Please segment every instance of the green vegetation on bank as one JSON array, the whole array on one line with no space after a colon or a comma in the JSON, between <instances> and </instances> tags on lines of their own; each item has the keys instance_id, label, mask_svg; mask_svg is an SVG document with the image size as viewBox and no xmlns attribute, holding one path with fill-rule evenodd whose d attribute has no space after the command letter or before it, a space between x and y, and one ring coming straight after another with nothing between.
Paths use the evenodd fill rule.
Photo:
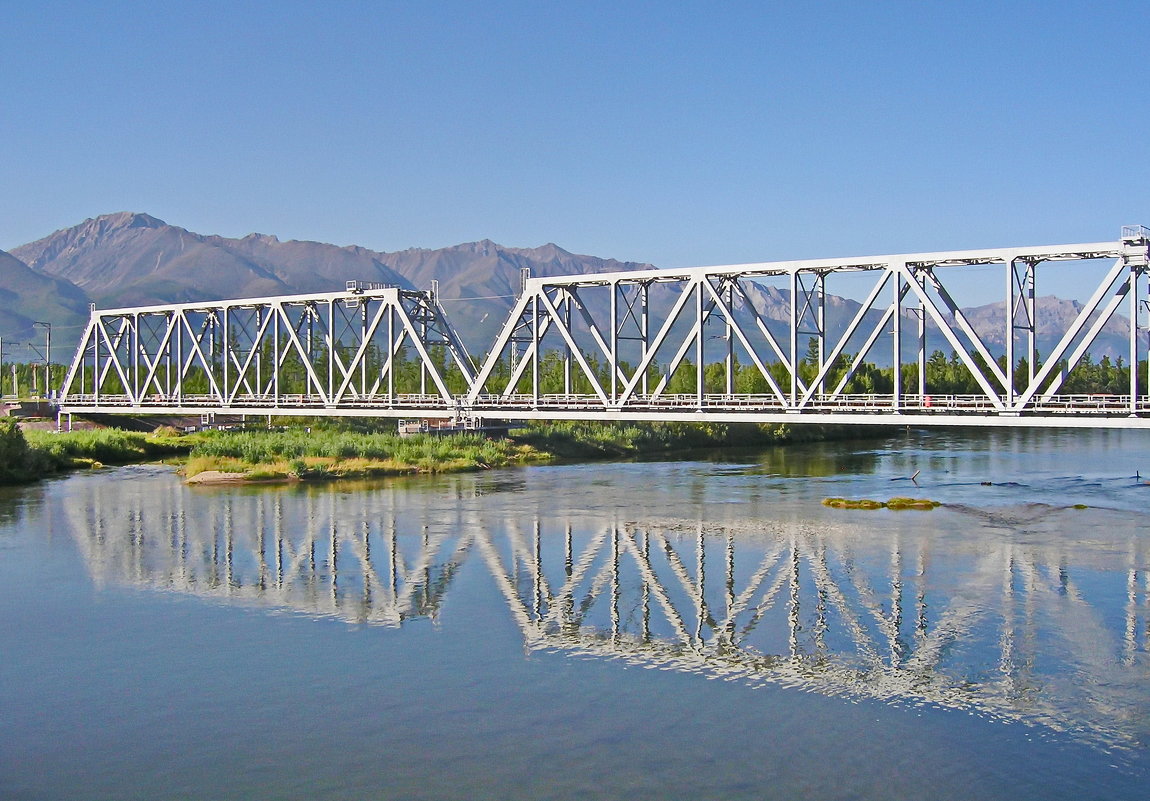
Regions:
<instances>
[{"instance_id":1,"label":"green vegetation on bank","mask_svg":"<svg viewBox=\"0 0 1150 801\"><path fill-rule=\"evenodd\" d=\"M446 472L504 466L564 458L600 458L724 447L752 447L853 436L858 430L843 426L763 426L748 424L632 423L594 422L548 422L517 430L509 439L492 440L473 434L400 437L396 434L358 431L354 422L313 428L292 428L279 432L207 432L196 436L185 471L189 478L208 471L239 473L252 479L351 477L420 472Z\"/></svg>"},{"instance_id":2,"label":"green vegetation on bank","mask_svg":"<svg viewBox=\"0 0 1150 801\"><path fill-rule=\"evenodd\" d=\"M18 427L14 419L0 419L0 484L20 483L33 480L53 471L47 460L39 451L30 448L22 432Z\"/></svg>"},{"instance_id":3,"label":"green vegetation on bank","mask_svg":"<svg viewBox=\"0 0 1150 801\"><path fill-rule=\"evenodd\" d=\"M602 458L714 448L755 447L857 436L857 429L844 426L777 426L734 424L570 422L536 423L506 439L489 439L477 434L399 436L370 429L380 421L296 421L284 430L211 431L183 435L168 427L149 434L112 429L67 432L21 431L13 419L0 419L0 483L21 483L70 469L148 461L171 456L187 457L182 471L188 479L208 473L231 474L245 480L321 479L464 471L547 461L554 458Z\"/></svg>"},{"instance_id":4,"label":"green vegetation on bank","mask_svg":"<svg viewBox=\"0 0 1150 801\"><path fill-rule=\"evenodd\" d=\"M149 434L110 428L59 433L47 431L21 431L14 418L0 418L0 484L23 483L66 470L110 464L128 464L188 453L191 444L170 429L161 429Z\"/></svg>"},{"instance_id":5,"label":"green vegetation on bank","mask_svg":"<svg viewBox=\"0 0 1150 801\"><path fill-rule=\"evenodd\" d=\"M189 478L205 472L240 473L250 479L362 477L422 472L448 472L495 467L545 460L548 456L527 445L510 440L490 440L473 433L439 437L424 435L405 437L392 433L366 433L332 430L289 429L284 431L208 432L196 436L185 471Z\"/></svg>"}]
</instances>

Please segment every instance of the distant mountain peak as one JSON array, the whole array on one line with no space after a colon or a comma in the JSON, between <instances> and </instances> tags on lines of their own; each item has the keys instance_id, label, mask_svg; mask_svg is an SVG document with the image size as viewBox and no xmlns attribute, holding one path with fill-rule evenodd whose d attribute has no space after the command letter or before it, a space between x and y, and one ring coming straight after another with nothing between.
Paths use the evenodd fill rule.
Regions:
<instances>
[{"instance_id":1,"label":"distant mountain peak","mask_svg":"<svg viewBox=\"0 0 1150 801\"><path fill-rule=\"evenodd\" d=\"M278 236L258 233L253 232L243 237L243 241L255 241L267 243L280 243Z\"/></svg>"},{"instance_id":2,"label":"distant mountain peak","mask_svg":"<svg viewBox=\"0 0 1150 801\"><path fill-rule=\"evenodd\" d=\"M546 244L530 249L534 253L551 257L569 257L575 255L551 241Z\"/></svg>"},{"instance_id":3,"label":"distant mountain peak","mask_svg":"<svg viewBox=\"0 0 1150 801\"><path fill-rule=\"evenodd\" d=\"M84 224L95 224L101 227L105 232L122 228L159 228L167 226L166 222L145 213L123 211L99 216L86 220Z\"/></svg>"},{"instance_id":4,"label":"distant mountain peak","mask_svg":"<svg viewBox=\"0 0 1150 801\"><path fill-rule=\"evenodd\" d=\"M474 253L484 255L490 255L492 251L496 252L504 250L505 248L491 240L486 238L478 241L463 243L447 248L447 250L453 250L459 252Z\"/></svg>"}]
</instances>

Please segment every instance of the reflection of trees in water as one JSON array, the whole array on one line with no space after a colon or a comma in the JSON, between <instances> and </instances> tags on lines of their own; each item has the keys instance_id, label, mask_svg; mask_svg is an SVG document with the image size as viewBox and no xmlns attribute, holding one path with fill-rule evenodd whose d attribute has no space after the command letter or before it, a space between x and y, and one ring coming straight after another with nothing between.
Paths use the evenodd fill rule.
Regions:
<instances>
[{"instance_id":1,"label":"reflection of trees in water","mask_svg":"<svg viewBox=\"0 0 1150 801\"><path fill-rule=\"evenodd\" d=\"M497 500L391 490L239 492L194 497L166 481L91 483L69 508L74 535L97 582L123 582L364 623L397 626L412 618L436 617L455 577L469 559L485 568L530 648L603 656L640 664L756 683L782 683L833 694L939 704L1039 722L1113 744L1148 736L1145 683L1150 674L1150 584L1145 543L1138 539L1102 545L1021 544L973 526L958 548L936 546L936 531L879 533L858 528L819 528L796 522L623 521L617 518L551 520L531 509L501 512Z\"/></svg>"},{"instance_id":2,"label":"reflection of trees in water","mask_svg":"<svg viewBox=\"0 0 1150 801\"><path fill-rule=\"evenodd\" d=\"M765 447L759 446L745 455L754 458L761 466L761 472L773 475L814 477L830 477L848 474L872 474L879 462L880 456L878 451L851 447L843 441L805 442L801 448L785 446ZM693 458L721 463L733 461L738 462L743 454L728 448L711 452L704 451L694 454ZM870 434L870 438L876 447L886 440ZM759 471L753 467L749 469L743 466L739 473L754 473Z\"/></svg>"},{"instance_id":3,"label":"reflection of trees in water","mask_svg":"<svg viewBox=\"0 0 1150 801\"><path fill-rule=\"evenodd\" d=\"M0 525L18 525L23 522L29 509L42 506L45 493L45 486L42 482L28 486L10 486L0 485Z\"/></svg>"}]
</instances>

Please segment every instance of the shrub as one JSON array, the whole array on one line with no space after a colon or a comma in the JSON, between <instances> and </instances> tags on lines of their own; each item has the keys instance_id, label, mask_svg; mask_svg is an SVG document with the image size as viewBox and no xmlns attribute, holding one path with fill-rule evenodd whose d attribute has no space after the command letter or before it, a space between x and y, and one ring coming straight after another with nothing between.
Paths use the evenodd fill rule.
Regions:
<instances>
[{"instance_id":1,"label":"shrub","mask_svg":"<svg viewBox=\"0 0 1150 801\"><path fill-rule=\"evenodd\" d=\"M46 467L45 460L30 448L15 419L5 418L0 420L0 484L17 483L31 480L36 477L41 468Z\"/></svg>"}]
</instances>

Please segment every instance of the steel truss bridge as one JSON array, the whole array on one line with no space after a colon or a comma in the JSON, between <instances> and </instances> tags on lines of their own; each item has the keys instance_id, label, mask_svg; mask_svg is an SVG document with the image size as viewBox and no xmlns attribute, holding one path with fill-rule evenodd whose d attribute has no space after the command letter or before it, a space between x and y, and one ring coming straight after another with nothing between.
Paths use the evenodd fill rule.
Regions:
<instances>
[{"instance_id":1,"label":"steel truss bridge","mask_svg":"<svg viewBox=\"0 0 1150 801\"><path fill-rule=\"evenodd\" d=\"M1123 393L1078 395L1062 392L1068 374L1115 325L1126 331L1125 363L1137 366L1147 355L1150 229L1131 225L1113 242L795 261L523 279L522 290L492 346L476 364L442 308L435 283L428 292L350 282L344 292L93 311L61 389L60 412L75 413L371 416L432 418L656 420L781 423L1150 427L1150 387L1134 368ZM1047 354L1038 352L1039 333L1046 323L1036 299L1040 276L1063 263L1089 282L1090 296ZM996 267L1002 292L994 340L967 317L955 297ZM932 348L954 353L980 389L972 395L944 395L928 385L927 358ZM894 365L891 391L862 393L848 390L867 362ZM840 285L853 287L862 302L845 303L829 292ZM1005 358L997 361L988 342L1004 345Z\"/></svg>"},{"instance_id":2,"label":"steel truss bridge","mask_svg":"<svg viewBox=\"0 0 1150 801\"><path fill-rule=\"evenodd\" d=\"M501 598L530 651L556 652L761 685L786 685L829 695L935 705L1035 723L1113 745L1144 741L1148 723L1139 713L1138 693L1150 670L1150 579L1145 538L1103 530L1067 546L978 533L955 552L932 526L841 524L730 518L717 522L678 518L625 520L614 514L558 513L548 508L501 507L483 493L449 511L428 496L389 489L360 492L351 501L338 493L228 495L207 510L187 487L146 481L88 482L67 505L63 517L97 585L127 584L236 604L391 628L445 614L444 605L455 589L464 570L490 575L485 593ZM1104 598L1121 598L1121 615L1108 615ZM1023 531L1036 521L1026 517L1013 525Z\"/></svg>"}]
</instances>

